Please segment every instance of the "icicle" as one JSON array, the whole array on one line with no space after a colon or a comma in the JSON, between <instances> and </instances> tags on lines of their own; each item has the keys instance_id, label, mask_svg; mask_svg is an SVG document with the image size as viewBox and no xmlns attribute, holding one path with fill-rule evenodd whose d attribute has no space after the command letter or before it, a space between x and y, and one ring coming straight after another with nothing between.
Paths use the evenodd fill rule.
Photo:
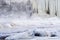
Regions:
<instances>
[{"instance_id":1,"label":"icicle","mask_svg":"<svg viewBox=\"0 0 60 40\"><path fill-rule=\"evenodd\" d=\"M57 12L56 7L55 5L55 14L57 17Z\"/></svg>"},{"instance_id":2,"label":"icicle","mask_svg":"<svg viewBox=\"0 0 60 40\"><path fill-rule=\"evenodd\" d=\"M50 14L50 10L49 5L50 7L49 0L48 1L48 7L47 14Z\"/></svg>"},{"instance_id":3,"label":"icicle","mask_svg":"<svg viewBox=\"0 0 60 40\"><path fill-rule=\"evenodd\" d=\"M55 3L55 13L56 17L57 15L58 8L58 0L57 1L57 2L54 2L57 3L57 5Z\"/></svg>"},{"instance_id":4,"label":"icicle","mask_svg":"<svg viewBox=\"0 0 60 40\"><path fill-rule=\"evenodd\" d=\"M45 3L45 9L47 14L50 14L50 10L49 5L50 7L49 0L48 1L48 9L46 11L46 0Z\"/></svg>"}]
</instances>

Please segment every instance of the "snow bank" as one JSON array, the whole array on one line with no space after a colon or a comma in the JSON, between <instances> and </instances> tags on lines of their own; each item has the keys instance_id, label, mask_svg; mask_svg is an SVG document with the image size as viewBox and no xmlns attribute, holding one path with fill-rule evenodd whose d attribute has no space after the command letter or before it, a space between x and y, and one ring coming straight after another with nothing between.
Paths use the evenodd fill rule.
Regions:
<instances>
[{"instance_id":1,"label":"snow bank","mask_svg":"<svg viewBox=\"0 0 60 40\"><path fill-rule=\"evenodd\" d=\"M37 40L37 39L39 40L42 39L43 40L45 39L47 40L47 39L49 39L49 40L53 38L54 39L56 38L57 39L58 38L59 39L60 36L59 34L60 34L60 32L58 32L58 30L57 30L56 29L54 30L54 29L41 29L41 28L36 28L34 29L33 27L32 29L26 31L21 33L17 33L13 35L10 35L9 37L6 38L6 40L24 40L25 39L25 40L34 40L34 39ZM39 36L38 35L35 35L37 33L39 34ZM39 39L39 38L41 38ZM46 39L46 38L48 38Z\"/></svg>"},{"instance_id":2,"label":"snow bank","mask_svg":"<svg viewBox=\"0 0 60 40\"><path fill-rule=\"evenodd\" d=\"M45 18L43 19L38 17L34 18L34 17L29 19L25 18L27 19L12 19L14 20L10 19L11 20L7 21L9 19L4 20L4 23L2 20L4 19L1 19L0 24L0 28L1 26L0 31L0 35L3 36L8 35L10 36L5 39L7 40L11 40L12 39L17 40L18 39L25 40L23 39L29 40L29 39L34 40L35 37L50 37L53 36L60 37L59 33L60 35L60 30L59 25L60 27L59 23L60 25L60 19L56 17L50 18ZM39 36L36 36L36 34L37 32ZM35 40L37 40L36 38ZM40 35L41 33L41 36ZM32 39L32 38L33 38L34 39Z\"/></svg>"}]
</instances>

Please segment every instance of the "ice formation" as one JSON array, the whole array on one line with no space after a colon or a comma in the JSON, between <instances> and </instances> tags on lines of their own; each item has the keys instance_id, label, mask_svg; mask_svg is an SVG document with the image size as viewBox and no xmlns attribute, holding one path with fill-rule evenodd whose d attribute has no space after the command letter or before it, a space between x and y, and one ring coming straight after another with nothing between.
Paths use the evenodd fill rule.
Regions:
<instances>
[{"instance_id":1,"label":"ice formation","mask_svg":"<svg viewBox=\"0 0 60 40\"><path fill-rule=\"evenodd\" d=\"M59 4L59 0L0 0L0 40L60 40L60 34L59 36L60 32L60 17L59 19L60 14L59 16L60 11L59 8L60 10Z\"/></svg>"}]
</instances>

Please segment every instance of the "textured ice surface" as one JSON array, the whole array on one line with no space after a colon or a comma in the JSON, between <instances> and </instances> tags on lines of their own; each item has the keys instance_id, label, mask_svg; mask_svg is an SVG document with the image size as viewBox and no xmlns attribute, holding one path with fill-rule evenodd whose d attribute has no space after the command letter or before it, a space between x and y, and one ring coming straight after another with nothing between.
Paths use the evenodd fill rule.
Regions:
<instances>
[{"instance_id":1,"label":"textured ice surface","mask_svg":"<svg viewBox=\"0 0 60 40\"><path fill-rule=\"evenodd\" d=\"M10 5L8 1L5 2L5 1L0 0L0 38L2 40L2 39L5 39L5 40L60 40L60 35L59 34L60 34L60 18L57 17L50 17L50 18L46 18L45 16L47 16L47 15L45 15L45 12L43 10L44 9L44 6L45 4L44 4L44 0L43 0L42 1L40 0L40 2L38 2L38 4L40 8L39 9L40 11L39 12L41 13L37 14L34 15L35 12L37 13L36 10L33 9L32 4L30 3L30 1L27 2L27 1L26 2L24 0L20 0L25 2L15 2L13 0L11 0L12 1ZM52 15L54 15L54 8L53 7L55 6L53 5L54 3L53 3L54 1L52 2L52 4L51 4L52 6L49 6L52 7L53 9L51 9L51 13L53 13ZM44 17L39 17L43 15ZM42 10L40 10L41 8ZM17 0L14 0L17 1ZM41 2L41 4L40 3ZM2 3L3 2L3 3ZM7 2L7 3L6 2ZM2 11L3 10L3 11ZM52 10L53 10L53 11ZM41 12L40 12L41 11ZM40 14L41 14L41 15ZM40 16L39 16L40 15ZM44 15L45 15L45 16Z\"/></svg>"},{"instance_id":2,"label":"textured ice surface","mask_svg":"<svg viewBox=\"0 0 60 40\"><path fill-rule=\"evenodd\" d=\"M6 29L4 28L5 26L4 25L2 29L0 29L1 34L6 35L6 34L10 36L6 38L6 40L8 39L8 40L12 40L13 38L14 40L38 40L40 39L43 40L46 39L47 40L48 39L48 40L51 40L51 39L54 40L55 39L55 40L58 40L60 36L59 33L60 34L60 28L59 27L60 25L59 25L59 19L55 17L55 18L48 18L48 20L47 19L44 19L45 21L43 21L43 19L40 19L40 20L36 21L37 19L29 19L29 20L26 20L24 21L24 20L18 21L16 20L16 21L12 21L13 23L12 23L13 26L10 27L8 26L9 28L6 27ZM36 33L40 33L42 36L37 36L37 37L40 37L40 38L36 38L36 36L34 34ZM51 37L51 34L55 34L57 36L53 38L49 38L49 37ZM9 22L9 23L7 22L8 24L11 24L11 22ZM5 25L8 25L5 23ZM40 20L42 20L41 22ZM42 37L44 37L43 39ZM58 37L57 39L56 37ZM30 22L28 23L28 22ZM56 26L58 26L56 27ZM21 35L19 36L19 35ZM47 37L45 38L45 37ZM46 38L48 38L46 39ZM32 21L31 21L32 20ZM14 25L13 25L14 24ZM21 38L21 39L20 39Z\"/></svg>"},{"instance_id":3,"label":"textured ice surface","mask_svg":"<svg viewBox=\"0 0 60 40\"><path fill-rule=\"evenodd\" d=\"M14 19L12 20L11 18L8 22L7 20L9 19L4 20L4 19L5 18L1 19L0 26L0 36L9 36L5 39L8 40L40 40L38 39L45 40L43 39L47 40L48 39L49 40L55 40L53 39L58 40L59 40L60 36L59 33L60 35L60 30L59 25L60 27L59 23L60 25L60 19L56 17L52 17L54 18L44 18L46 19L38 18L34 18L22 20L23 19L16 19L18 20ZM42 36L35 36L36 32L37 33L40 35ZM54 36L52 38L52 35L56 35ZM3 19L4 21L5 22L2 21ZM50 37L51 37L51 38L50 39ZM47 39L46 39L46 38L47 38Z\"/></svg>"}]
</instances>

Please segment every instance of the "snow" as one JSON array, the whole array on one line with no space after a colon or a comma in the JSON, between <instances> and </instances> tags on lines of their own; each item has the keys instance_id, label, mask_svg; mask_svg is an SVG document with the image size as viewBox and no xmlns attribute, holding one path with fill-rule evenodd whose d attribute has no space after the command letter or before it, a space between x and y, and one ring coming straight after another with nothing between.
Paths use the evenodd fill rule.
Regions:
<instances>
[{"instance_id":1,"label":"snow","mask_svg":"<svg viewBox=\"0 0 60 40\"><path fill-rule=\"evenodd\" d=\"M27 0L26 1L22 0L18 2L18 0L16 0L14 1L14 0L11 0L12 2L18 2L18 3L11 3L11 6L14 9L10 10L10 7L9 6L10 6L10 4L7 4L7 6L3 7L0 9L0 14L2 15L0 16L0 38L2 38L2 37L6 37L5 40L60 40L60 35L59 34L60 34L60 18L57 17L56 15L55 17L49 17L49 15L45 14L45 11L44 11L45 10L44 7L45 5L44 5L44 0L42 0L42 3L41 0L40 0L41 4L38 2L39 13L38 14L35 13L34 15L32 12L34 11L33 9L29 10L29 7L31 7L31 4L27 5L27 3L29 3L28 1L27 3L23 3L22 1L26 2ZM54 9L51 9L51 13L53 13L53 14L50 15L50 16L54 16ZM19 2L22 2L22 4L20 5L21 6L20 8L22 9L17 8L19 7ZM53 8L54 7L54 5L53 6L49 6ZM37 5L34 5L35 2L33 3L34 6L33 7ZM53 1L51 5L55 3L53 3L54 1ZM7 3L10 3L6 0ZM31 16L31 13L32 13L32 16ZM45 16L48 16L48 17L45 17ZM23 6L23 8L21 8ZM2 9L4 10L2 11ZM25 8L26 10L24 10ZM8 10L10 10L9 12ZM33 1L31 0L31 1ZM2 6L2 5L0 4ZM8 7L7 7L8 6ZM18 6L18 7L17 7ZM43 6L43 7L42 7ZM27 7L28 7L28 8ZM37 7L36 7L37 8ZM19 10L18 10L19 9ZM53 10L53 11L52 10ZM41 13L41 14L40 13Z\"/></svg>"},{"instance_id":2,"label":"snow","mask_svg":"<svg viewBox=\"0 0 60 40\"><path fill-rule=\"evenodd\" d=\"M11 39L18 40L41 40L39 39L44 40L45 38L45 40L49 39L47 40L59 40L60 35L58 34L60 34L60 30L59 25L60 27L59 23L60 25L60 19L56 17L48 18L43 19L38 17L34 18L34 17L30 19L25 18L27 19L20 19L16 18L18 19L12 19L14 20L10 19L11 20L7 21L9 19L4 20L3 18L4 22L1 20L0 25L0 36L9 36L5 39L8 40L13 40ZM34 33L39 33L43 36L41 37L36 37L35 38ZM55 37L59 37L57 38L52 38L51 35L52 34L58 35ZM44 38L43 39L43 37L44 37ZM50 37L51 37L51 38L50 39Z\"/></svg>"},{"instance_id":3,"label":"snow","mask_svg":"<svg viewBox=\"0 0 60 40\"><path fill-rule=\"evenodd\" d=\"M6 36L9 35L8 37L6 38L6 40L12 40L12 39L17 40L17 39L20 40L21 39L21 40L25 40L26 39L26 40L40 40L41 39L41 40L44 40L44 39L47 40L48 39L48 40L51 40L51 39L54 40L55 39L55 40L58 40L60 36L59 34L60 34L60 28L59 27L60 25L59 24L60 24L60 19L56 17L52 17L52 18L45 18L45 19L42 19L42 18L31 18L31 19L25 19L24 21L23 19L18 19L16 20L16 19L14 19L12 20L11 18L10 21L7 22L5 19L5 22L0 22L0 34L1 36L5 36L6 35ZM36 37L34 36L34 33L40 33L42 35L42 37ZM56 34L57 36L55 37L55 38L50 38L51 37L51 34ZM44 37L43 39L42 37ZM56 37L58 37L58 39ZM45 38L45 37L47 37ZM47 39L46 38L47 38Z\"/></svg>"}]
</instances>

